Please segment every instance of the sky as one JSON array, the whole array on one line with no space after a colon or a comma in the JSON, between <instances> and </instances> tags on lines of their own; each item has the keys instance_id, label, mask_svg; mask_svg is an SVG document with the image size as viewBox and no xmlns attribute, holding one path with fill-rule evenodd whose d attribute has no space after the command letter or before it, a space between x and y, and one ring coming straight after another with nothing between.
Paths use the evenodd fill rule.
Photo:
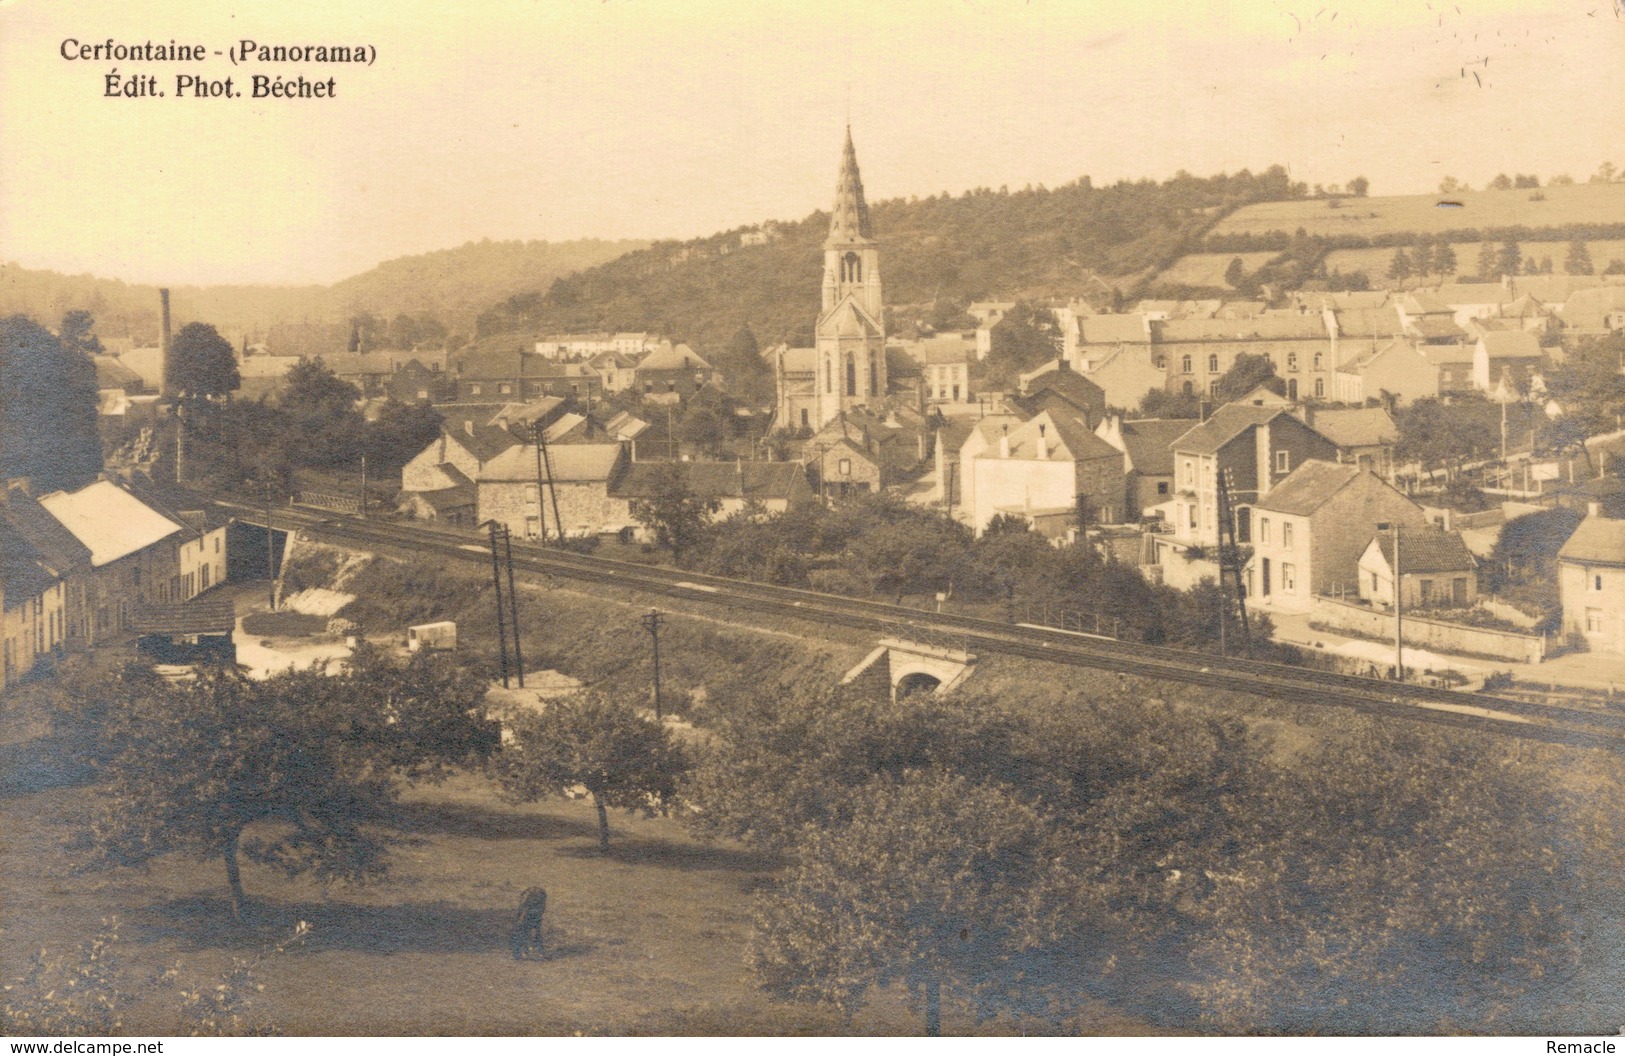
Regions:
<instances>
[{"instance_id":1,"label":"sky","mask_svg":"<svg viewBox=\"0 0 1625 1056\"><path fill-rule=\"evenodd\" d=\"M1587 177L1606 159L1625 169L1625 0L1144 0L559 0L258 2L153 0L0 0L0 261L150 284L331 283L388 259L484 239L687 238L830 207L844 122L850 122L870 200L1000 187L1211 173L1284 164L1298 180L1332 185L1365 174L1374 193L1431 193L1446 174L1480 187L1499 172ZM231 62L225 53L244 38L270 44L365 44L377 50L372 65ZM108 41L202 43L210 54L198 63L64 59L64 40ZM335 82L331 99L252 99L253 75ZM177 98L176 75L232 81L238 98ZM116 68L120 78L154 76L165 97L105 97L105 79Z\"/></svg>"}]
</instances>

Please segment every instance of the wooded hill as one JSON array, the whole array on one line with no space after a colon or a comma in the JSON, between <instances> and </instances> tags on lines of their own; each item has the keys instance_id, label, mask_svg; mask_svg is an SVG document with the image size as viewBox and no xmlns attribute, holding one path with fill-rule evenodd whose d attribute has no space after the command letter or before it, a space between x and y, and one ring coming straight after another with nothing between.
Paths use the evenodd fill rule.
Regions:
<instances>
[{"instance_id":1,"label":"wooded hill","mask_svg":"<svg viewBox=\"0 0 1625 1056\"><path fill-rule=\"evenodd\" d=\"M873 229L882 246L881 270L890 306L919 306L918 313L896 309L899 325L930 314L957 318L964 305L984 297L1089 296L1109 303L1114 287L1129 295L1140 279L1169 264L1236 206L1305 194L1278 165L1258 176L1249 172L1201 178L1182 173L1162 183L1146 180L1096 188L1085 178L1057 189L978 189L961 194L881 201L870 206ZM579 330L651 330L686 341L708 357L720 351L743 324L750 326L763 346L780 341L809 344L821 288L821 244L827 233L828 214L817 212L799 221L736 229L688 242L663 241L497 304L479 317L479 335ZM743 244L754 230L769 239L764 244Z\"/></svg>"},{"instance_id":2,"label":"wooded hill","mask_svg":"<svg viewBox=\"0 0 1625 1056\"><path fill-rule=\"evenodd\" d=\"M582 240L566 242L484 240L449 249L390 260L368 271L328 286L172 286L172 304L176 326L192 321L208 322L224 332L262 335L273 323L342 322L364 312L389 320L399 313L435 315L452 333L470 334L475 317L496 298L548 285L559 276L594 265L647 245L641 241ZM156 343L159 325L157 287L85 275L74 276L0 263L0 317L23 313L53 328L67 310L90 310L102 337L134 337L140 345Z\"/></svg>"}]
</instances>

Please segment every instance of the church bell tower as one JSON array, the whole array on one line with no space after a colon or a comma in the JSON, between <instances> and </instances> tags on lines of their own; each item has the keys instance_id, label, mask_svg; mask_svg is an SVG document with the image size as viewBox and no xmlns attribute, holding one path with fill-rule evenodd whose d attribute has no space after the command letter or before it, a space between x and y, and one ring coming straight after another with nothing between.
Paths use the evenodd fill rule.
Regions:
<instances>
[{"instance_id":1,"label":"church bell tower","mask_svg":"<svg viewBox=\"0 0 1625 1056\"><path fill-rule=\"evenodd\" d=\"M824 244L824 267L821 310L816 329L818 426L822 426L846 410L879 403L886 393L883 297L878 258L878 244L873 236L851 134L848 126L828 236Z\"/></svg>"}]
</instances>

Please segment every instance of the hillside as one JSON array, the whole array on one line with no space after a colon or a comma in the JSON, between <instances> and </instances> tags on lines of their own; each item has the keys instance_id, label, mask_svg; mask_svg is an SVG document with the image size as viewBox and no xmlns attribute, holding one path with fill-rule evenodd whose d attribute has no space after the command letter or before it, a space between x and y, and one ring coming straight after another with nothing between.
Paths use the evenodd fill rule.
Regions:
<instances>
[{"instance_id":1,"label":"hillside","mask_svg":"<svg viewBox=\"0 0 1625 1056\"><path fill-rule=\"evenodd\" d=\"M435 314L450 331L470 332L476 314L494 298L545 285L571 271L592 266L648 244L644 242L589 240L555 243L488 240L451 249L388 261L371 270L329 286L172 286L174 324L203 320L230 334L261 334L272 324L290 322L339 322L363 311L387 319L401 312ZM22 313L53 326L67 310L81 308L93 312L102 337L134 337L142 344L156 341L158 326L157 287L86 275L71 276L0 263L0 316Z\"/></svg>"},{"instance_id":2,"label":"hillside","mask_svg":"<svg viewBox=\"0 0 1625 1056\"><path fill-rule=\"evenodd\" d=\"M1230 236L1279 232L1290 234L1301 228L1311 237L1364 239L1374 243L1391 236L1441 235L1447 232L1517 227L1540 229L1621 224L1625 219L1625 182L1607 184L1582 184L1531 189L1459 192L1448 195L1421 195L1262 202L1239 209L1214 226L1211 236L1214 250Z\"/></svg>"},{"instance_id":3,"label":"hillside","mask_svg":"<svg viewBox=\"0 0 1625 1056\"><path fill-rule=\"evenodd\" d=\"M881 267L888 305L921 306L919 313L897 312L902 325L937 303L940 314L954 319L965 304L982 297L1085 295L1110 300L1113 286L1129 294L1142 277L1168 264L1232 207L1304 192L1277 166L1259 177L1246 172L1203 179L1183 173L1165 182L1144 181L1094 188L1086 178L1058 189L976 190L959 195L881 201L870 206L873 229L882 246ZM827 214L819 212L799 221L765 226L766 244L743 245L744 228L682 243L662 242L498 304L479 318L479 334L580 329L655 330L686 341L708 357L720 352L741 325L749 324L763 346L780 340L808 343L818 305Z\"/></svg>"}]
</instances>

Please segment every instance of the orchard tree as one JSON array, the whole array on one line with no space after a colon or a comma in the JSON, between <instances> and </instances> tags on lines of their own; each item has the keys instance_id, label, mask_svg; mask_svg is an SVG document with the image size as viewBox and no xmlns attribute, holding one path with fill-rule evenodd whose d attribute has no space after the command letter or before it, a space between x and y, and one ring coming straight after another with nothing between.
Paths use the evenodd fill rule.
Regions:
<instances>
[{"instance_id":1,"label":"orchard tree","mask_svg":"<svg viewBox=\"0 0 1625 1056\"><path fill-rule=\"evenodd\" d=\"M1369 180L1363 176L1358 176L1348 181L1347 188L1349 193L1356 197L1367 197L1369 189Z\"/></svg>"},{"instance_id":2,"label":"orchard tree","mask_svg":"<svg viewBox=\"0 0 1625 1056\"><path fill-rule=\"evenodd\" d=\"M236 391L241 382L234 351L231 345L212 325L195 321L183 327L172 337L166 372L168 384L176 395L185 400L225 397Z\"/></svg>"},{"instance_id":3,"label":"orchard tree","mask_svg":"<svg viewBox=\"0 0 1625 1056\"><path fill-rule=\"evenodd\" d=\"M18 315L0 320L0 479L30 478L41 493L62 489L75 489L93 481L103 467L101 439L98 430L98 396L94 362L83 348L86 332L75 325L72 348L27 316Z\"/></svg>"},{"instance_id":4,"label":"orchard tree","mask_svg":"<svg viewBox=\"0 0 1625 1056\"><path fill-rule=\"evenodd\" d=\"M566 796L579 785L590 793L598 816L600 851L610 852L609 807L652 814L666 809L675 797L678 779L686 768L684 755L661 722L638 713L630 704L591 692L547 701L545 710L509 720L514 740L492 763L504 792L516 802L530 802L552 796Z\"/></svg>"},{"instance_id":5,"label":"orchard tree","mask_svg":"<svg viewBox=\"0 0 1625 1056\"><path fill-rule=\"evenodd\" d=\"M722 508L719 500L698 498L689 488L681 462L663 462L655 473L654 494L647 500L633 500L630 511L633 518L655 533L658 544L672 550L674 564L682 565L684 558L705 541L714 516Z\"/></svg>"},{"instance_id":6,"label":"orchard tree","mask_svg":"<svg viewBox=\"0 0 1625 1056\"><path fill-rule=\"evenodd\" d=\"M1044 971L1073 924L1081 886L1073 846L1039 809L1004 786L977 784L954 774L928 770L875 780L858 791L856 807L848 823L831 830L808 829L797 862L781 885L758 900L750 963L759 983L778 996L829 1002L849 1014L861 1007L870 991L900 982L923 1008L927 1035L940 1036L943 991L970 1002L979 1020L1002 1012L1051 1012L1053 1002L1069 1002L1079 989L1068 973Z\"/></svg>"},{"instance_id":7,"label":"orchard tree","mask_svg":"<svg viewBox=\"0 0 1625 1056\"><path fill-rule=\"evenodd\" d=\"M1590 275L1594 273L1594 267L1588 246L1582 239L1570 242L1564 264L1565 272L1570 275Z\"/></svg>"},{"instance_id":8,"label":"orchard tree","mask_svg":"<svg viewBox=\"0 0 1625 1056\"><path fill-rule=\"evenodd\" d=\"M256 683L229 672L208 673L185 685L130 683L131 692L104 717L95 754L107 760L95 817L86 836L94 864L139 865L171 853L223 862L232 916L240 921L246 898L241 878L240 857L326 880L366 881L384 874L389 837L381 830L404 779L441 777L447 768L487 754L496 740L492 724L481 715L484 685L441 660L418 661L399 671L375 651L363 650L340 674L291 670Z\"/></svg>"}]
</instances>

